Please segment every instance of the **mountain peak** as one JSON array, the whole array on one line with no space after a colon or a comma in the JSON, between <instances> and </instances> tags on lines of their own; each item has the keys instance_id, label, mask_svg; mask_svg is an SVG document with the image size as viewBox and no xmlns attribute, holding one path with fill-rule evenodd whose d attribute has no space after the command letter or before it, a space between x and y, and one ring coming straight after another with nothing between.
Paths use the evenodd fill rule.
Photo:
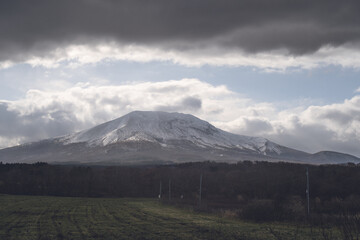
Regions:
<instances>
[{"instance_id":1,"label":"mountain peak","mask_svg":"<svg viewBox=\"0 0 360 240\"><path fill-rule=\"evenodd\" d=\"M276 144L272 143L266 139L257 137L251 137L232 134L219 129L209 123L198 118L192 115L174 112L170 113L157 111L136 111L128 113L124 116L81 132L64 137L62 141L66 144L84 142L91 146L102 146L124 142L145 141L158 143L164 146L170 145L175 141L187 141L192 143L199 147L205 148L209 147L214 148L231 148L246 149L265 154L269 151L280 154L280 150Z\"/></svg>"}]
</instances>

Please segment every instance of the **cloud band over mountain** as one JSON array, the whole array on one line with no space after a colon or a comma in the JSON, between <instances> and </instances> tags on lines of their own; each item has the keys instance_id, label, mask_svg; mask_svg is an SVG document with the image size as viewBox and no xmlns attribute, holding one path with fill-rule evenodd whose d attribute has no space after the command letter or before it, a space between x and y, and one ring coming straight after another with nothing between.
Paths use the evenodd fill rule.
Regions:
<instances>
[{"instance_id":1,"label":"cloud band over mountain","mask_svg":"<svg viewBox=\"0 0 360 240\"><path fill-rule=\"evenodd\" d=\"M338 104L281 110L278 110L274 104L264 102L258 103L234 93L224 86L215 86L196 79L184 79L161 82L148 82L115 86L96 86L80 84L63 91L46 92L38 90L30 90L24 99L13 101L1 101L0 106L0 146L4 147L26 142L53 137L79 131L118 117L135 110L157 110L176 111L193 114L212 123L218 127L231 132L245 135L266 137L281 144L310 152L314 152L322 150L333 150L352 154L360 156L359 146L360 142L360 98L359 94Z\"/></svg>"}]
</instances>

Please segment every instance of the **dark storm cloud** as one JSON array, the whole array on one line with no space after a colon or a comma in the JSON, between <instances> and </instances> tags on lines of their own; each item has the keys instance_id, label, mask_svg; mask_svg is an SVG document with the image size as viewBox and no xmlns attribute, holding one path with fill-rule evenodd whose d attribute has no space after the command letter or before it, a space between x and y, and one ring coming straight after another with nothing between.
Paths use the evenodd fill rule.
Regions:
<instances>
[{"instance_id":1,"label":"dark storm cloud","mask_svg":"<svg viewBox=\"0 0 360 240\"><path fill-rule=\"evenodd\" d=\"M325 45L339 46L343 44L357 42L360 38L360 1L322 0L318 1L302 0L206 0L151 0L147 1L125 0L120 1L110 0L5 0L0 2L0 60L21 60L31 55L41 56L48 50L74 43L87 43L112 40L122 43L141 44L180 50L205 47L238 48L251 53L255 52L285 48L289 50L291 54L301 54L313 52Z\"/></svg>"}]
</instances>

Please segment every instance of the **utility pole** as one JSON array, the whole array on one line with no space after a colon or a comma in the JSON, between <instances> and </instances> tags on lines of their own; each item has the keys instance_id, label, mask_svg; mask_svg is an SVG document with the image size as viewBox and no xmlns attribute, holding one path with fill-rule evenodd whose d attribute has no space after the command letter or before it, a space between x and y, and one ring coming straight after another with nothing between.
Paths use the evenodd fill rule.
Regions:
<instances>
[{"instance_id":1,"label":"utility pole","mask_svg":"<svg viewBox=\"0 0 360 240\"><path fill-rule=\"evenodd\" d=\"M306 192L307 202L307 214L308 218L310 214L310 204L309 197L310 193L309 188L309 171L307 166L306 170L307 184Z\"/></svg>"},{"instance_id":2,"label":"utility pole","mask_svg":"<svg viewBox=\"0 0 360 240\"><path fill-rule=\"evenodd\" d=\"M199 206L201 206L202 191L202 173L200 176L200 181L199 196Z\"/></svg>"},{"instance_id":3,"label":"utility pole","mask_svg":"<svg viewBox=\"0 0 360 240\"><path fill-rule=\"evenodd\" d=\"M159 199L161 199L162 195L162 183L160 180L160 186L159 195Z\"/></svg>"},{"instance_id":4,"label":"utility pole","mask_svg":"<svg viewBox=\"0 0 360 240\"><path fill-rule=\"evenodd\" d=\"M169 202L171 199L171 179L169 179Z\"/></svg>"}]
</instances>

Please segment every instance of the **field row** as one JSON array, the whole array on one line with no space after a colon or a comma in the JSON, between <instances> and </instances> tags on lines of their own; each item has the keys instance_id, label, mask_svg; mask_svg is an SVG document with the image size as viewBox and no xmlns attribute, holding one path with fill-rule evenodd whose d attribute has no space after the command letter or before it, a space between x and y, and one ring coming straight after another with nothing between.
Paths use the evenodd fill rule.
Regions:
<instances>
[{"instance_id":1,"label":"field row","mask_svg":"<svg viewBox=\"0 0 360 240\"><path fill-rule=\"evenodd\" d=\"M149 199L127 199L81 198L47 197L0 195L0 239L122 239L278 239L273 233L281 234L286 239L291 239L297 234L301 235L301 239L319 239L305 227L300 229L293 226L289 226L277 224L262 224L248 223L237 220L175 208L161 204L155 200Z\"/></svg>"}]
</instances>

